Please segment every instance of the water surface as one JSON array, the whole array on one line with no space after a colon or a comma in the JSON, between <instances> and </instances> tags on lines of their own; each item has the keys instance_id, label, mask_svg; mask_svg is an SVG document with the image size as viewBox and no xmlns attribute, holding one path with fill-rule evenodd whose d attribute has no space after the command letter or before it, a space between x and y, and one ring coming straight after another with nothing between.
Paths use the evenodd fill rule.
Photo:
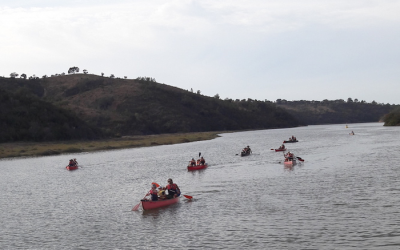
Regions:
<instances>
[{"instance_id":1,"label":"water surface","mask_svg":"<svg viewBox=\"0 0 400 250\"><path fill-rule=\"evenodd\" d=\"M213 140L165 146L21 159L0 160L0 206L1 210L0 249L348 249L400 249L400 212L399 127L383 127L381 123L362 124L350 124L348 129L342 124L222 134L222 137ZM131 211L148 190L152 181L166 186L169 177L180 186L182 193L195 197L191 202L183 197L178 204L151 211ZM278 147L293 134L300 142L286 145L288 149L305 160L304 164L285 169L282 163L282 152L275 152L270 149ZM186 172L186 164L193 157L197 157L200 151L211 167L201 171ZM77 158L83 168L68 172L65 168L70 158ZM240 149L248 145L252 148L253 156L239 157ZM355 136L349 135L353 129Z\"/></svg>"}]
</instances>

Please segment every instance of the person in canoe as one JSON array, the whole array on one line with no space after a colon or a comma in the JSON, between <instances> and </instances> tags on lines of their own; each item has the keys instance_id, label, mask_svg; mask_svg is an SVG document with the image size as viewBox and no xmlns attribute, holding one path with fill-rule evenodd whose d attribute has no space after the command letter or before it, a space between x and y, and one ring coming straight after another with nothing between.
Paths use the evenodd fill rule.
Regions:
<instances>
[{"instance_id":1,"label":"person in canoe","mask_svg":"<svg viewBox=\"0 0 400 250\"><path fill-rule=\"evenodd\" d=\"M69 162L68 166L72 167L75 166L76 166L76 164L73 159L70 159Z\"/></svg>"},{"instance_id":2,"label":"person in canoe","mask_svg":"<svg viewBox=\"0 0 400 250\"><path fill-rule=\"evenodd\" d=\"M200 165L205 165L205 160L202 156L200 159Z\"/></svg>"},{"instance_id":3,"label":"person in canoe","mask_svg":"<svg viewBox=\"0 0 400 250\"><path fill-rule=\"evenodd\" d=\"M196 162L194 158L193 157L191 161L189 161L189 165L192 166L196 166Z\"/></svg>"},{"instance_id":4,"label":"person in canoe","mask_svg":"<svg viewBox=\"0 0 400 250\"><path fill-rule=\"evenodd\" d=\"M158 196L159 199L162 200L163 200L167 198L165 193L165 189L164 191L163 187L159 187Z\"/></svg>"},{"instance_id":5,"label":"person in canoe","mask_svg":"<svg viewBox=\"0 0 400 250\"><path fill-rule=\"evenodd\" d=\"M77 164L78 166L78 163L75 157L73 160L76 166Z\"/></svg>"},{"instance_id":6,"label":"person in canoe","mask_svg":"<svg viewBox=\"0 0 400 250\"><path fill-rule=\"evenodd\" d=\"M167 198L172 199L170 198L175 198L180 196L180 190L177 184L173 183L173 180L170 178L169 177L167 186L164 188L168 190L168 193Z\"/></svg>"},{"instance_id":7,"label":"person in canoe","mask_svg":"<svg viewBox=\"0 0 400 250\"><path fill-rule=\"evenodd\" d=\"M292 155L294 154L289 151L285 156L287 158L289 159L287 160L293 160L294 155Z\"/></svg>"},{"instance_id":8,"label":"person in canoe","mask_svg":"<svg viewBox=\"0 0 400 250\"><path fill-rule=\"evenodd\" d=\"M281 149L285 149L285 145L283 144L278 148Z\"/></svg>"},{"instance_id":9,"label":"person in canoe","mask_svg":"<svg viewBox=\"0 0 400 250\"><path fill-rule=\"evenodd\" d=\"M150 200L153 201L157 201L158 199L158 193L156 184L152 184L151 189L146 196L149 196L150 194L151 198Z\"/></svg>"},{"instance_id":10,"label":"person in canoe","mask_svg":"<svg viewBox=\"0 0 400 250\"><path fill-rule=\"evenodd\" d=\"M196 165L200 165L200 160L199 158L196 162Z\"/></svg>"},{"instance_id":11,"label":"person in canoe","mask_svg":"<svg viewBox=\"0 0 400 250\"><path fill-rule=\"evenodd\" d=\"M245 148L247 150L245 151L251 154L252 152L249 146L248 146Z\"/></svg>"}]
</instances>

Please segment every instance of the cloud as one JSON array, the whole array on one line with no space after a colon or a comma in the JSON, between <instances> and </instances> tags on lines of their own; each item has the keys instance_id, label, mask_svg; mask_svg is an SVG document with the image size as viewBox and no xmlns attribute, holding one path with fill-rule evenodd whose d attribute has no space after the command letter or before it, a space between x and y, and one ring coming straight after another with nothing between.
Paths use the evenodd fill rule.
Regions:
<instances>
[{"instance_id":1,"label":"cloud","mask_svg":"<svg viewBox=\"0 0 400 250\"><path fill-rule=\"evenodd\" d=\"M399 66L399 22L400 2L387 0L379 1L324 1L306 0L301 2L292 0L274 1L257 0L243 1L232 0L206 1L177 0L173 1L117 1L85 1L84 5L78 1L66 2L59 6L52 1L19 1L21 8L14 1L0 5L0 32L7 35L0 40L0 53L5 60L0 61L1 75L7 75L14 71L41 75L65 72L70 66L78 66L98 75L102 72L133 78L147 75L167 84L187 89L200 89L204 94L211 95L218 93L223 97L240 98L273 99L283 98L289 92L278 87L294 88L296 84L313 88L314 91L298 92L293 98L330 88L320 86L322 82L330 86L341 83L357 85L359 81L375 85L379 78L391 85L400 75L394 70ZM333 86L331 92L337 92ZM248 88L242 89L245 84Z\"/></svg>"}]
</instances>

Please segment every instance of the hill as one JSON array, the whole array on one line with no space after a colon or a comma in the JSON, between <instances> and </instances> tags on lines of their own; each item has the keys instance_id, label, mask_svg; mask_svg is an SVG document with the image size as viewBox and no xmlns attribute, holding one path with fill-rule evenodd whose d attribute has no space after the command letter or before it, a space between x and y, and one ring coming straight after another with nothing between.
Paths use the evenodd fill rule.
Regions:
<instances>
[{"instance_id":1,"label":"hill","mask_svg":"<svg viewBox=\"0 0 400 250\"><path fill-rule=\"evenodd\" d=\"M384 126L400 126L400 106L392 111L383 118L384 124Z\"/></svg>"},{"instance_id":2,"label":"hill","mask_svg":"<svg viewBox=\"0 0 400 250\"><path fill-rule=\"evenodd\" d=\"M347 101L341 100L307 101L302 100L300 101L287 101L278 99L276 102L277 106L285 109L303 123L309 125L325 124L352 123L375 122L381 121L383 117L396 107L396 105L384 104L379 104L375 102L368 103L364 101L353 100L351 97Z\"/></svg>"},{"instance_id":3,"label":"hill","mask_svg":"<svg viewBox=\"0 0 400 250\"><path fill-rule=\"evenodd\" d=\"M156 82L150 78L143 78L139 80L116 79L86 74L74 74L68 75L37 79L0 78L0 87L14 93L23 90L32 94L58 108L69 111L90 125L99 128L105 133L113 135L139 135L168 133L258 129L292 127L302 125L299 121L283 109L278 107L273 102L252 100L221 100L215 97L209 97Z\"/></svg>"},{"instance_id":4,"label":"hill","mask_svg":"<svg viewBox=\"0 0 400 250\"><path fill-rule=\"evenodd\" d=\"M36 97L22 89L13 94L0 88L0 142L19 141L50 141L59 140L82 139L95 139L100 138L104 135L99 129L90 126L80 119L66 110L56 107Z\"/></svg>"}]
</instances>

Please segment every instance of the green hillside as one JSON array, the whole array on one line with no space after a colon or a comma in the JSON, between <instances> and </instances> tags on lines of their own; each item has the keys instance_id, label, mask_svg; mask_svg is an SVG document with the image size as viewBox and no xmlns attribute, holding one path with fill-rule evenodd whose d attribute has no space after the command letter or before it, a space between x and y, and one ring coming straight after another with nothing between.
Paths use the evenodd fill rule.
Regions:
<instances>
[{"instance_id":1,"label":"green hillside","mask_svg":"<svg viewBox=\"0 0 400 250\"><path fill-rule=\"evenodd\" d=\"M139 135L168 133L237 130L292 127L301 125L299 121L283 109L278 107L273 102L252 100L221 100L215 97L209 97L163 84L157 83L151 79L137 80L115 79L92 75L79 74L27 80L26 79L0 78L0 88L16 93L22 89L55 106L63 110L67 110L88 124L94 126L111 135ZM38 118L43 114L38 113Z\"/></svg>"},{"instance_id":2,"label":"green hillside","mask_svg":"<svg viewBox=\"0 0 400 250\"><path fill-rule=\"evenodd\" d=\"M101 138L103 133L98 129L90 126L80 119L66 110L54 106L40 99L21 89L14 93L10 93L0 88L0 142L25 141L49 141L77 139L82 140Z\"/></svg>"},{"instance_id":3,"label":"green hillside","mask_svg":"<svg viewBox=\"0 0 400 250\"><path fill-rule=\"evenodd\" d=\"M277 100L277 106L285 109L303 123L308 125L325 124L352 123L375 122L381 121L383 117L396 107L395 105L385 104L379 104L375 102L368 103L364 101L353 100L351 97L347 101L341 100L308 101L295 101Z\"/></svg>"},{"instance_id":4,"label":"green hillside","mask_svg":"<svg viewBox=\"0 0 400 250\"><path fill-rule=\"evenodd\" d=\"M383 120L384 122L384 126L400 126L400 107L398 107L385 116Z\"/></svg>"}]
</instances>

